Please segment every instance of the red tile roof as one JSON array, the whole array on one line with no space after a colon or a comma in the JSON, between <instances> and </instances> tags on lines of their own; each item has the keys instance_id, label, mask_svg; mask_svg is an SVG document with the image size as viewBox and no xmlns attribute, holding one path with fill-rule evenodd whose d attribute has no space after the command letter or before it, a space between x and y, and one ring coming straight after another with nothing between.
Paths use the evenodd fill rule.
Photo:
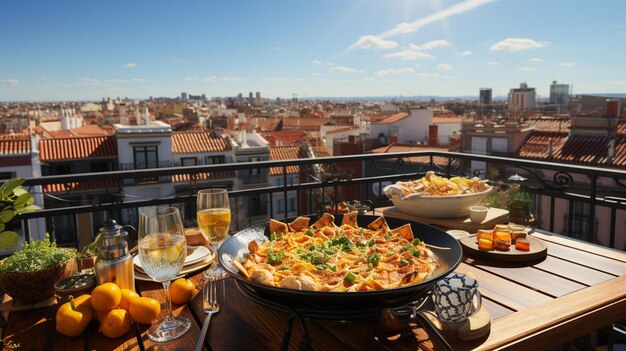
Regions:
<instances>
[{"instance_id":1,"label":"red tile roof","mask_svg":"<svg viewBox=\"0 0 626 351\"><path fill-rule=\"evenodd\" d=\"M357 126L350 126L348 127L335 129L333 130L327 131L326 134L331 134L347 132L355 130L360 128Z\"/></svg>"},{"instance_id":2,"label":"red tile roof","mask_svg":"<svg viewBox=\"0 0 626 351\"><path fill-rule=\"evenodd\" d=\"M301 151L301 146L283 146L279 147L270 147L270 160L274 161L279 160L290 160L295 159L308 158ZM328 152L321 148L313 148L314 157L325 157L329 156ZM270 175L283 175L283 167L278 166L276 167L270 167ZM286 168L287 174L296 174L300 173L300 167L294 165L292 166L287 166Z\"/></svg>"},{"instance_id":3,"label":"red tile roof","mask_svg":"<svg viewBox=\"0 0 626 351\"><path fill-rule=\"evenodd\" d=\"M392 145L385 146L370 150L370 153L390 153L401 152L424 151L440 151L445 152L450 151L446 148L434 147L422 145L406 144L390 144ZM417 156L415 157L409 157L408 161L415 163L424 163L422 164L430 163L430 156ZM444 157L434 157L433 160L434 163L439 166L448 166L448 158Z\"/></svg>"},{"instance_id":4,"label":"red tile roof","mask_svg":"<svg viewBox=\"0 0 626 351\"><path fill-rule=\"evenodd\" d=\"M0 135L0 155L23 155L31 153L31 144L29 135L19 134L6 134L4 135Z\"/></svg>"},{"instance_id":5,"label":"red tile roof","mask_svg":"<svg viewBox=\"0 0 626 351\"><path fill-rule=\"evenodd\" d=\"M63 184L48 184L43 186L43 192L46 193L65 192L74 191L91 190L95 189L116 188L120 188L120 180L93 180L95 181L74 182L70 182ZM68 174L68 178L70 177Z\"/></svg>"},{"instance_id":6,"label":"red tile roof","mask_svg":"<svg viewBox=\"0 0 626 351\"><path fill-rule=\"evenodd\" d=\"M116 157L118 153L117 150L117 140L115 136L83 137L44 139L39 140L40 161L61 160L68 160L88 158L111 157Z\"/></svg>"},{"instance_id":7,"label":"red tile roof","mask_svg":"<svg viewBox=\"0 0 626 351\"><path fill-rule=\"evenodd\" d=\"M318 130L327 120L324 118L317 118L295 117L288 117L283 119L283 129L299 129L314 130L312 129Z\"/></svg>"},{"instance_id":8,"label":"red tile roof","mask_svg":"<svg viewBox=\"0 0 626 351\"><path fill-rule=\"evenodd\" d=\"M291 145L295 145L301 142L302 138L306 136L305 132L301 130L283 130L285 131L265 132L261 132L259 133L263 138L269 142L270 146L276 146L276 143L279 142L283 144Z\"/></svg>"},{"instance_id":9,"label":"red tile roof","mask_svg":"<svg viewBox=\"0 0 626 351\"><path fill-rule=\"evenodd\" d=\"M282 146L278 147L270 147L270 160L274 161L279 160L286 160L297 159L301 158L300 155L300 146ZM283 167L270 167L270 175L279 175L283 174ZM300 170L299 166L287 166L286 169L287 174L297 174Z\"/></svg>"},{"instance_id":10,"label":"red tile roof","mask_svg":"<svg viewBox=\"0 0 626 351\"><path fill-rule=\"evenodd\" d=\"M551 132L567 132L570 128L570 119L562 118L535 118L525 121L530 127L534 127L536 131Z\"/></svg>"},{"instance_id":11,"label":"red tile roof","mask_svg":"<svg viewBox=\"0 0 626 351\"><path fill-rule=\"evenodd\" d=\"M231 149L230 145L225 138L212 136L210 132L202 131L204 132L172 132L172 151L175 153L193 153L226 151Z\"/></svg>"},{"instance_id":12,"label":"red tile roof","mask_svg":"<svg viewBox=\"0 0 626 351\"><path fill-rule=\"evenodd\" d=\"M405 118L409 116L409 113L404 112L400 112L385 118L379 121L375 122L372 123L374 124L392 124Z\"/></svg>"},{"instance_id":13,"label":"red tile roof","mask_svg":"<svg viewBox=\"0 0 626 351\"><path fill-rule=\"evenodd\" d=\"M563 133L540 133L534 133L520 149L519 153L520 157L543 160L551 160L557 162L587 165L592 166L626 167L626 136L620 136L615 139L615 150L612 162L609 164L607 158L607 153L609 148L610 138L602 136L592 136L584 135L568 136ZM552 139L552 158L548 154L548 146Z\"/></svg>"},{"instance_id":14,"label":"red tile roof","mask_svg":"<svg viewBox=\"0 0 626 351\"><path fill-rule=\"evenodd\" d=\"M193 174L194 175L188 174L178 174L172 176L172 182L190 182L191 180L198 181L220 180L227 179L234 179L236 176L235 171L219 171L217 172L209 172Z\"/></svg>"}]
</instances>

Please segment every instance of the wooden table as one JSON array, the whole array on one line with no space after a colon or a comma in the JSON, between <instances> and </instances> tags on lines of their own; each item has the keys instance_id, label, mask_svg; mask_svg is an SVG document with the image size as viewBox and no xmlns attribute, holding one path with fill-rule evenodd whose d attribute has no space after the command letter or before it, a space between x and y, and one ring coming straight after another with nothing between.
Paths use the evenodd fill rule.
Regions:
<instances>
[{"instance_id":1,"label":"wooden table","mask_svg":"<svg viewBox=\"0 0 626 351\"><path fill-rule=\"evenodd\" d=\"M474 273L479 282L484 304L494 319L489 337L472 342L450 341L456 349L490 350L495 349L548 349L598 329L626 317L626 253L547 233L534 232L533 236L545 241L548 247L548 256L544 261L530 265L517 264L507 265L464 257L457 271ZM9 313L4 338L20 344L20 350L193 350L204 316L200 298L198 294L187 306L175 306L175 313L184 315L194 321L191 331L179 339L161 344L150 341L145 334L145 326L134 327L126 336L112 340L99 333L97 323L93 323L82 336L75 338L66 337L56 333L54 324L55 306L36 310ZM279 350L288 318L285 313L262 306L245 298L234 285L233 280L227 279L227 303L211 322L206 345L214 350ZM314 350L375 350L377 345L373 340L375 322L353 322L341 324L308 319L307 324ZM164 300L160 283L137 282L138 290L142 295ZM304 332L296 321L289 346L289 350L297 350ZM201 273L191 277L198 285ZM405 345L400 345L394 349L406 349Z\"/></svg>"}]
</instances>

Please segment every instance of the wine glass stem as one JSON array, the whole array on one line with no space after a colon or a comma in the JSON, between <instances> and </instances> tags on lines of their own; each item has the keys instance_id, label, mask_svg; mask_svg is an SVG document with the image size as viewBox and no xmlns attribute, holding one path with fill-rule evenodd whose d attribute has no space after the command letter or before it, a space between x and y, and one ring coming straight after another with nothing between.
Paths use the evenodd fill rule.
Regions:
<instances>
[{"instance_id":1,"label":"wine glass stem","mask_svg":"<svg viewBox=\"0 0 626 351\"><path fill-rule=\"evenodd\" d=\"M170 295L169 289L171 282L169 281L170 280L162 282L162 283L165 293L165 297L166 299L165 303L166 311L166 315L164 321L165 324L170 324L174 322L174 319L172 311Z\"/></svg>"}]
</instances>

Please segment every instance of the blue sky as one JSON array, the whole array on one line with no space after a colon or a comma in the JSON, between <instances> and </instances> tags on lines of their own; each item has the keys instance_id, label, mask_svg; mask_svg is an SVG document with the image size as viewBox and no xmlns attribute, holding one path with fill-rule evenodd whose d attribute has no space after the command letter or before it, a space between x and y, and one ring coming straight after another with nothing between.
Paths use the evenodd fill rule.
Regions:
<instances>
[{"instance_id":1,"label":"blue sky","mask_svg":"<svg viewBox=\"0 0 626 351\"><path fill-rule=\"evenodd\" d=\"M444 96L477 95L480 87L492 87L495 95L503 95L524 81L545 97L553 80L572 85L574 93L626 93L626 23L623 19L626 1L618 0L591 1L495 0L348 0L180 1L18 1L2 0L0 4L0 100L85 100L118 97L178 96L182 91L210 96L231 96L259 91L265 97L352 96L435 95Z\"/></svg>"}]
</instances>

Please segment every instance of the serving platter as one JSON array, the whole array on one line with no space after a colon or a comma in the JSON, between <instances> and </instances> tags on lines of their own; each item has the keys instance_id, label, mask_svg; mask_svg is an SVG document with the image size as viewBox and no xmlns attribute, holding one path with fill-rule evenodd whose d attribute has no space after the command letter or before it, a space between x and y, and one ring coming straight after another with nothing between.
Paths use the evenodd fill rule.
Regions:
<instances>
[{"instance_id":1,"label":"serving platter","mask_svg":"<svg viewBox=\"0 0 626 351\"><path fill-rule=\"evenodd\" d=\"M297 306L306 305L326 310L337 308L343 309L358 308L365 306L377 306L381 308L406 303L407 299L416 299L423 294L427 293L434 283L451 272L459 265L462 255L462 250L457 240L445 232L437 228L421 223L391 218L386 218L389 228L396 228L406 223L410 223L415 236L428 244L436 246L444 249L434 250L440 260L440 265L430 278L418 284L387 289L369 291L345 292L309 291L270 286L243 277L232 263L234 258L242 259L248 251L248 243L253 240L261 243L269 239L269 231L267 223L263 223L247 228L228 238L220 247L218 254L219 261L228 274L251 290L256 294L268 299ZM365 227L380 216L359 215L357 219L359 227ZM341 224L343 215L335 215L335 224ZM309 216L312 224L318 216ZM285 219L280 221L289 222L294 219Z\"/></svg>"},{"instance_id":2,"label":"serving platter","mask_svg":"<svg viewBox=\"0 0 626 351\"><path fill-rule=\"evenodd\" d=\"M482 258L487 260L507 262L526 262L543 260L547 255L547 247L543 241L528 234L526 237L530 244L530 251L522 251L515 249L515 245L512 243L510 250L506 251L493 250L491 251L483 251L479 250L475 234L460 239L459 241L462 247L464 252L473 257Z\"/></svg>"}]
</instances>

